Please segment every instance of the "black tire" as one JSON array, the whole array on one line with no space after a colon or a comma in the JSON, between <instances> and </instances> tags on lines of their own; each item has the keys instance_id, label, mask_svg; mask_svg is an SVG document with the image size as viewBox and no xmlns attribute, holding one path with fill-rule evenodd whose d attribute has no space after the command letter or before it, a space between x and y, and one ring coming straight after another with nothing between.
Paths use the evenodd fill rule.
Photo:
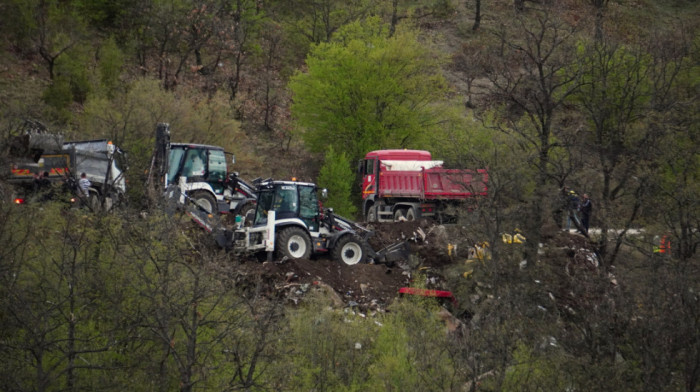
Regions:
<instances>
[{"instance_id":1,"label":"black tire","mask_svg":"<svg viewBox=\"0 0 700 392\"><path fill-rule=\"evenodd\" d=\"M205 191L198 191L193 194L191 198L192 202L201 209L209 214L214 214L212 213L218 212L218 206L216 200L213 195Z\"/></svg>"},{"instance_id":2,"label":"black tire","mask_svg":"<svg viewBox=\"0 0 700 392\"><path fill-rule=\"evenodd\" d=\"M282 258L286 257L290 259L309 259L311 252L311 240L309 234L302 228L293 226L282 229L279 233L277 233L275 246L278 257Z\"/></svg>"},{"instance_id":3,"label":"black tire","mask_svg":"<svg viewBox=\"0 0 700 392\"><path fill-rule=\"evenodd\" d=\"M242 221L243 219L242 226L252 226L255 218L256 205L252 203L246 203L241 209L238 214L242 216Z\"/></svg>"},{"instance_id":4,"label":"black tire","mask_svg":"<svg viewBox=\"0 0 700 392\"><path fill-rule=\"evenodd\" d=\"M376 208L373 206L372 206L367 210L366 220L368 223L372 223L377 221L376 216Z\"/></svg>"},{"instance_id":5,"label":"black tire","mask_svg":"<svg viewBox=\"0 0 700 392\"><path fill-rule=\"evenodd\" d=\"M404 210L400 209L397 209L394 213L394 220L395 222L404 221L405 219L405 215Z\"/></svg>"},{"instance_id":6,"label":"black tire","mask_svg":"<svg viewBox=\"0 0 700 392\"><path fill-rule=\"evenodd\" d=\"M333 259L341 262L347 265L353 265L367 262L367 252L365 248L364 243L361 239L354 235L350 234L346 234L339 239L332 251L332 255Z\"/></svg>"},{"instance_id":7,"label":"black tire","mask_svg":"<svg viewBox=\"0 0 700 392\"><path fill-rule=\"evenodd\" d=\"M416 212L414 208L412 207L410 207L406 212L406 217L405 215L406 220L411 222L416 220Z\"/></svg>"}]
</instances>

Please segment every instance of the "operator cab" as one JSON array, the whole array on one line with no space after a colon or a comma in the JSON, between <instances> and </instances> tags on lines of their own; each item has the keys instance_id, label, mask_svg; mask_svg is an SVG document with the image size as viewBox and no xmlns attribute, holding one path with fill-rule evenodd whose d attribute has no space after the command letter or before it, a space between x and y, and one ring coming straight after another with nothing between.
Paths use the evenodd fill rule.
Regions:
<instances>
[{"instance_id":1,"label":"operator cab","mask_svg":"<svg viewBox=\"0 0 700 392\"><path fill-rule=\"evenodd\" d=\"M306 183L286 181L271 181L264 182L259 185L257 208L254 222L254 226L261 226L267 224L267 212L271 210L275 212L275 220L294 219L299 219L303 221L310 231L318 231L321 213L317 193L317 188L315 184L311 183Z\"/></svg>"},{"instance_id":2,"label":"operator cab","mask_svg":"<svg viewBox=\"0 0 700 392\"><path fill-rule=\"evenodd\" d=\"M169 164L167 176L167 184L177 183L180 177L186 177L188 182L195 182L204 181L210 184L216 194L222 194L227 174L227 166L224 150L220 147L195 144L180 144L172 143L170 147Z\"/></svg>"}]
</instances>

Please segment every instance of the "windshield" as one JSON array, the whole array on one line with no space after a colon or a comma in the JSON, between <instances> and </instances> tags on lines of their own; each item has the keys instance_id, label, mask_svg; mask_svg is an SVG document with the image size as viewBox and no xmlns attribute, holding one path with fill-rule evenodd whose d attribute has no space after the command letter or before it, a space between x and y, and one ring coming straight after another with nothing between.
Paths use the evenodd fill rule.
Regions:
<instances>
[{"instance_id":1,"label":"windshield","mask_svg":"<svg viewBox=\"0 0 700 392\"><path fill-rule=\"evenodd\" d=\"M256 212L255 225L261 225L267 223L267 212L271 210L276 211L276 219L283 219L299 217L299 197L297 191L297 186L292 184L277 184L271 189L265 189L259 193L258 202L258 206Z\"/></svg>"}]
</instances>

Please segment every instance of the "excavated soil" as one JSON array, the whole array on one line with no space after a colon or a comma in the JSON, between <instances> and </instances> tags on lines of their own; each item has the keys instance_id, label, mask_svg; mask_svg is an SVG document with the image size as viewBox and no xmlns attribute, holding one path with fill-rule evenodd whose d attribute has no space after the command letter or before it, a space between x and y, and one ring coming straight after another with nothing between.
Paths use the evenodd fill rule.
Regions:
<instances>
[{"instance_id":1,"label":"excavated soil","mask_svg":"<svg viewBox=\"0 0 700 392\"><path fill-rule=\"evenodd\" d=\"M442 269L466 258L466 246L462 245L459 258L450 257L447 244L473 241L457 227L444 226L423 221L374 224L366 226L374 231L374 236L368 240L373 249L378 250L395 243L404 241L410 253L392 262L372 263L349 266L333 260L327 255L319 255L309 259L260 261L254 258L240 259L236 261L235 274L239 285L249 285L268 297L282 299L298 305L311 290L322 290L336 307L353 307L366 312L385 309L398 296L400 288L410 286L417 272L429 271L437 277L437 285L431 288L449 290L449 287L440 287ZM554 235L548 241L552 246L572 252L590 247L586 238L579 235L561 232Z\"/></svg>"}]
</instances>

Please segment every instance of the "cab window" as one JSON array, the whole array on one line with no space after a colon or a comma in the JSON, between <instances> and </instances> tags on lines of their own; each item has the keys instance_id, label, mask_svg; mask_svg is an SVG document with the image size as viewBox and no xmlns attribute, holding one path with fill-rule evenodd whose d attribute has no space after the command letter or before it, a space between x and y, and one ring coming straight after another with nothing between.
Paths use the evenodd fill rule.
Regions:
<instances>
[{"instance_id":1,"label":"cab window","mask_svg":"<svg viewBox=\"0 0 700 392\"><path fill-rule=\"evenodd\" d=\"M208 175L208 181L224 181L226 177L226 162L224 152L220 150L209 150L208 166L209 170Z\"/></svg>"},{"instance_id":2,"label":"cab window","mask_svg":"<svg viewBox=\"0 0 700 392\"><path fill-rule=\"evenodd\" d=\"M364 175L369 175L374 174L374 160L365 160L364 169Z\"/></svg>"}]
</instances>

